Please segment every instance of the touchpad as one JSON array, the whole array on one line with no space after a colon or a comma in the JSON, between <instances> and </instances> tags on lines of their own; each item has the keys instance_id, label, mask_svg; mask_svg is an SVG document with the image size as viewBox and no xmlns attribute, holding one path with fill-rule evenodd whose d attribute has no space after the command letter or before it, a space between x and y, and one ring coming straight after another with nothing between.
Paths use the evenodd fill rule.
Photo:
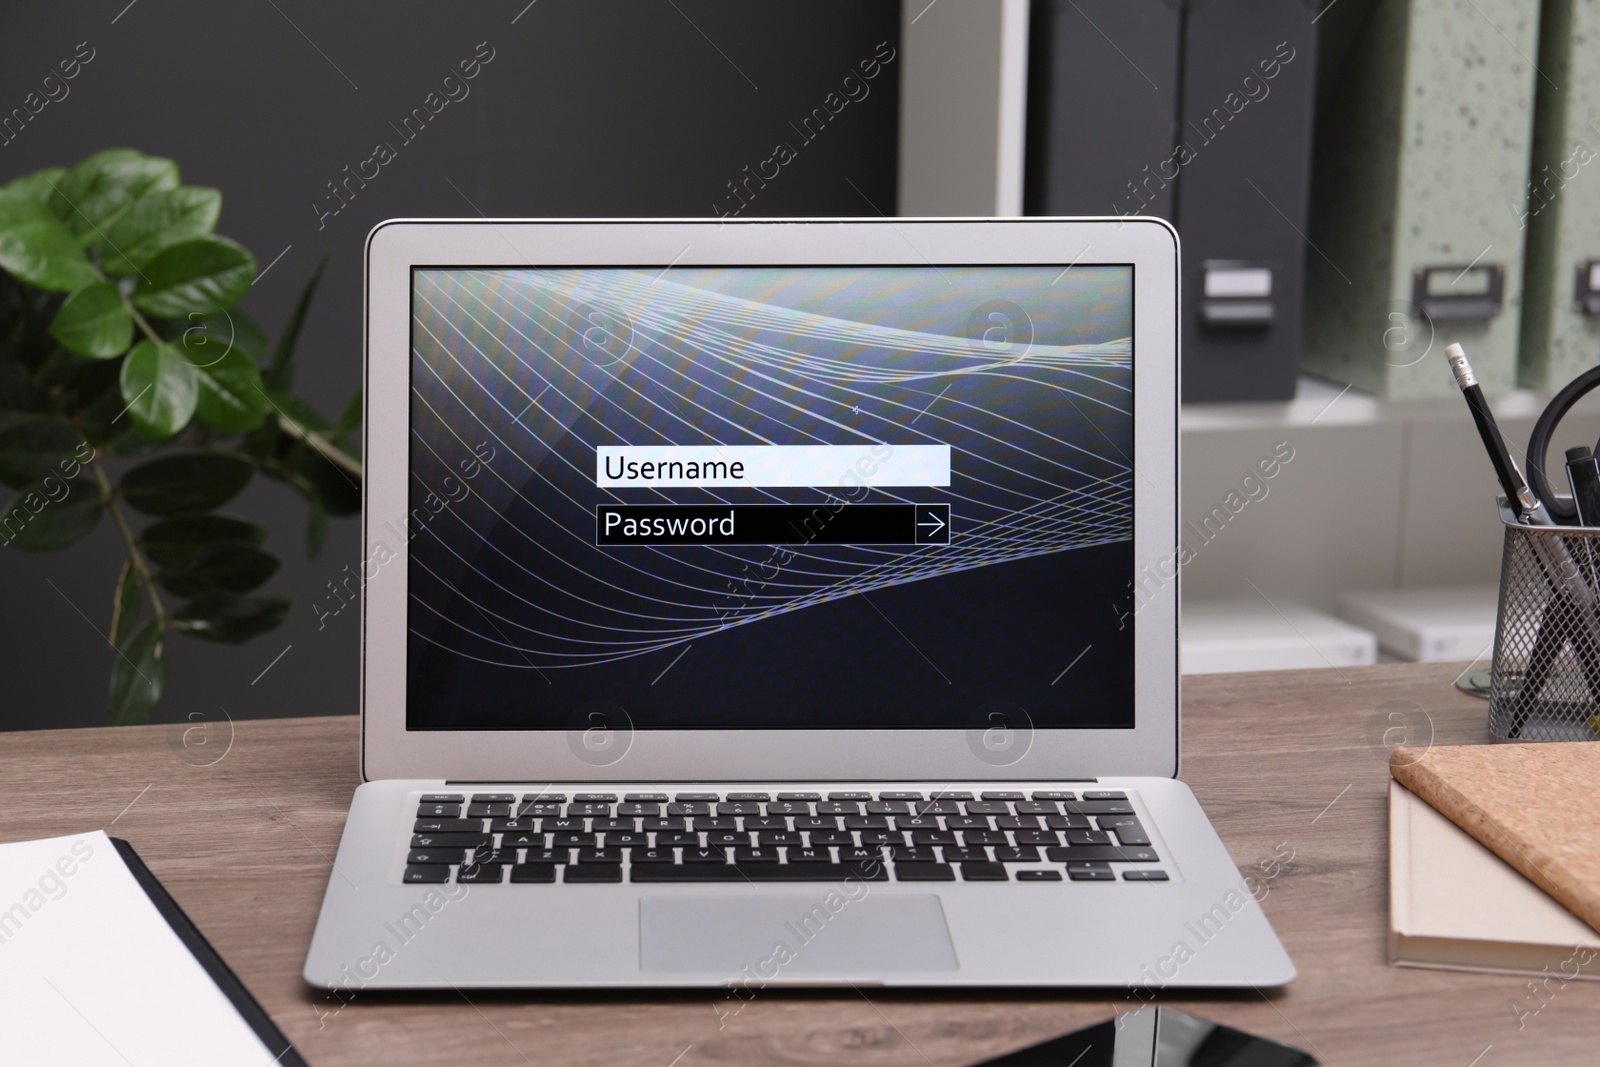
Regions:
<instances>
[{"instance_id":1,"label":"touchpad","mask_svg":"<svg viewBox=\"0 0 1600 1067\"><path fill-rule=\"evenodd\" d=\"M708 974L731 980L771 982L799 976L871 979L881 975L906 972L951 971L959 967L937 895L881 895L850 899L834 889L812 895L717 895L651 896L641 899L641 967L643 971Z\"/></svg>"}]
</instances>

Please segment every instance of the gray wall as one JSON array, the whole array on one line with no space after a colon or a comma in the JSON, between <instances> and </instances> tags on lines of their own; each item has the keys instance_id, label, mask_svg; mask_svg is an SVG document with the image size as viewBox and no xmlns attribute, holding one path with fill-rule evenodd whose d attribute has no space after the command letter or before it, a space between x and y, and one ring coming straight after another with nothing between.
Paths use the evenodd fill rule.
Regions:
<instances>
[{"instance_id":1,"label":"gray wall","mask_svg":"<svg viewBox=\"0 0 1600 1067\"><path fill-rule=\"evenodd\" d=\"M522 0L444 5L418 2L219 4L188 0L96 0L82 5L7 4L0 8L0 111L9 111L84 40L95 50L65 98L50 104L0 154L0 182L47 165L68 165L103 147L127 146L177 159L188 183L216 186L225 196L219 231L249 246L264 267L283 253L242 306L274 337L309 270L325 249L331 262L302 339L297 390L330 416L361 383L361 245L371 225L393 216L583 216L708 215L730 206L727 185L766 157L881 41L899 42L897 0L738 3L726 0ZM360 556L356 522L335 521L320 561L304 558L305 507L287 488L260 479L228 509L265 523L285 566L263 591L293 595L296 604L284 628L237 648L173 638L166 695L155 721L183 721L195 711L217 718L352 713L358 708L358 622L352 609L319 623L310 604ZM0 548L0 729L93 725L103 720L111 651L104 638L122 546L107 521L66 552L30 556ZM894 213L898 70L891 62L862 101L851 104L758 195L743 214L844 215ZM482 42L494 51L463 99L451 103L409 144L391 129ZM318 217L326 184L368 157L379 140L398 148L396 157L336 215Z\"/></svg>"}]
</instances>

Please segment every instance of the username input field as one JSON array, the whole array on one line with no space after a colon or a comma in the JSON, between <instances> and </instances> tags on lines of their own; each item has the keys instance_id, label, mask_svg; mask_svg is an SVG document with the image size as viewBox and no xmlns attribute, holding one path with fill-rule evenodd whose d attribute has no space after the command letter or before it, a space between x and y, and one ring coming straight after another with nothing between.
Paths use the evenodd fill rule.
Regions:
<instances>
[{"instance_id":1,"label":"username input field","mask_svg":"<svg viewBox=\"0 0 1600 1067\"><path fill-rule=\"evenodd\" d=\"M644 487L833 487L850 484L871 487L949 487L951 450L949 445L895 445L875 443L843 445L683 446L597 446L595 475L597 486L611 488Z\"/></svg>"}]
</instances>

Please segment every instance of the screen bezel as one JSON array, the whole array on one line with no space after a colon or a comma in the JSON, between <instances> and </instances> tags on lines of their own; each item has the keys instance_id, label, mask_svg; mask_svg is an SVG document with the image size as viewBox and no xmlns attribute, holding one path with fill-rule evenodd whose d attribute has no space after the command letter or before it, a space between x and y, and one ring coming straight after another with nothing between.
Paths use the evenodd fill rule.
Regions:
<instances>
[{"instance_id":1,"label":"screen bezel","mask_svg":"<svg viewBox=\"0 0 1600 1067\"><path fill-rule=\"evenodd\" d=\"M895 266L986 264L1132 265L1134 277L1134 549L1136 562L1157 567L1171 556L1178 535L1178 239L1162 219L1119 219L832 219L719 221L493 220L393 220L376 226L367 240L366 272L363 560L371 559L387 518L403 520L408 508L412 269L416 267L638 266L881 264ZM362 587L362 773L364 778L438 778L468 781L898 780L1079 779L1105 775L1176 775L1178 747L1177 577L1141 606L1134 627L1133 729L1036 729L1026 739L1025 755L1001 767L974 752L970 729L638 730L627 739L626 757L601 765L579 758L564 730L408 730L406 726L407 562L405 546L389 544L393 555Z\"/></svg>"}]
</instances>

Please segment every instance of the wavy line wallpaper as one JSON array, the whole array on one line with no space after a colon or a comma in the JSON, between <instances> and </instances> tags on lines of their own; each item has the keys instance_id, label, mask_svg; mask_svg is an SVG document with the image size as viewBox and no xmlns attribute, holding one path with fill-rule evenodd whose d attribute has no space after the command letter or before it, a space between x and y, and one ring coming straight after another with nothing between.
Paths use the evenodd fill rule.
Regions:
<instances>
[{"instance_id":1,"label":"wavy line wallpaper","mask_svg":"<svg viewBox=\"0 0 1600 1067\"><path fill-rule=\"evenodd\" d=\"M413 275L411 513L388 524L408 540L409 722L413 727L568 728L596 707L639 728L974 724L997 704L1037 725L1129 725L1132 670L1131 629L1122 630L1115 608L1132 574L1131 267L919 267L418 269ZM949 505L948 544L837 544L818 534L780 544L596 545L597 505L807 505L819 531L839 509L864 504ZM796 446L850 446L814 486L596 487L597 446ZM891 468L895 447L949 445L949 485L880 485L860 472Z\"/></svg>"}]
</instances>

